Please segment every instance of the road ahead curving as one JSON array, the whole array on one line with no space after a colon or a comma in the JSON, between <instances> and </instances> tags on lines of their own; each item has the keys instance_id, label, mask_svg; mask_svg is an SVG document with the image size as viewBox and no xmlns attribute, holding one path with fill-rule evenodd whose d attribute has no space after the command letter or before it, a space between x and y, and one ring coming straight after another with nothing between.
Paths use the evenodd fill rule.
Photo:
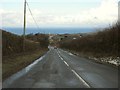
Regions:
<instances>
[{"instance_id":1,"label":"road ahead curving","mask_svg":"<svg viewBox=\"0 0 120 90\"><path fill-rule=\"evenodd\" d=\"M90 60L76 56L68 52L64 51L60 49L50 49L44 56L37 60L33 63L24 69L15 74L3 82L3 88L117 88L118 86L118 70L115 68L101 64L93 62Z\"/></svg>"}]
</instances>

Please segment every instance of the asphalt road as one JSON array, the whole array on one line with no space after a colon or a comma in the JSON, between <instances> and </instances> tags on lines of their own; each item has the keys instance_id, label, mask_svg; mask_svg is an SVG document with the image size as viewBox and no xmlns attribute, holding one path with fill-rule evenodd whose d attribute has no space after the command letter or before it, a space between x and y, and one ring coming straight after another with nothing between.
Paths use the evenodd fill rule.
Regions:
<instances>
[{"instance_id":1,"label":"asphalt road","mask_svg":"<svg viewBox=\"0 0 120 90\"><path fill-rule=\"evenodd\" d=\"M3 88L117 88L118 86L118 70L115 68L105 65L93 62L90 60L76 56L68 52L64 51L60 49L50 49L44 56L37 60L33 63L27 67L15 74L3 82Z\"/></svg>"}]
</instances>

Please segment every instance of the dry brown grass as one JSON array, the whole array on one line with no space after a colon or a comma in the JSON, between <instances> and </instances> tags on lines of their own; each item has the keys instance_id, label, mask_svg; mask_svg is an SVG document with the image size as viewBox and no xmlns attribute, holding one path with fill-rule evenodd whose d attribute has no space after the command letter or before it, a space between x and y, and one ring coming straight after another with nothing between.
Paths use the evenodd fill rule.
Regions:
<instances>
[{"instance_id":1,"label":"dry brown grass","mask_svg":"<svg viewBox=\"0 0 120 90\"><path fill-rule=\"evenodd\" d=\"M23 53L23 37L21 36L16 35L9 32L3 31L2 29L2 58L3 56L2 61L2 72L3 70L2 74L3 80L10 76L14 73L15 73L28 65L34 61L46 52L48 51L48 44L49 44L48 40L48 36L43 34L41 35L37 34L37 36L35 35L30 35L30 37L29 39L26 35L25 44L25 50Z\"/></svg>"},{"instance_id":2,"label":"dry brown grass","mask_svg":"<svg viewBox=\"0 0 120 90\"><path fill-rule=\"evenodd\" d=\"M60 47L63 48L79 52L86 54L91 54L92 56L99 57L110 56L117 57L119 56L120 58L120 53L118 53L120 50L120 40L117 39L120 39L120 25L116 24L115 26L108 28L107 28L102 31L100 31L95 34L91 34L75 40L64 41L64 40L60 42Z\"/></svg>"},{"instance_id":3,"label":"dry brown grass","mask_svg":"<svg viewBox=\"0 0 120 90\"><path fill-rule=\"evenodd\" d=\"M48 49L45 49L41 50L37 50L31 53L29 52L30 53L25 53L19 54L12 56L3 57L2 68L2 76L3 80L4 80L13 74L17 72L25 67L30 64L37 59L47 52Z\"/></svg>"}]
</instances>

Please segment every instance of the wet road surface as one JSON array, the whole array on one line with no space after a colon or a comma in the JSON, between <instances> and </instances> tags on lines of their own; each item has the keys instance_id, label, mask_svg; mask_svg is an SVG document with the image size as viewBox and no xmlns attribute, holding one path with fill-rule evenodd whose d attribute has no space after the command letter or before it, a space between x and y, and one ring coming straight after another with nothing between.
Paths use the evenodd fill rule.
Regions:
<instances>
[{"instance_id":1,"label":"wet road surface","mask_svg":"<svg viewBox=\"0 0 120 90\"><path fill-rule=\"evenodd\" d=\"M117 88L118 86L118 70L115 68L101 64L93 62L90 60L76 56L68 52L64 51L60 49L50 49L46 54L27 67L20 71L4 81L3 84L3 88Z\"/></svg>"}]
</instances>

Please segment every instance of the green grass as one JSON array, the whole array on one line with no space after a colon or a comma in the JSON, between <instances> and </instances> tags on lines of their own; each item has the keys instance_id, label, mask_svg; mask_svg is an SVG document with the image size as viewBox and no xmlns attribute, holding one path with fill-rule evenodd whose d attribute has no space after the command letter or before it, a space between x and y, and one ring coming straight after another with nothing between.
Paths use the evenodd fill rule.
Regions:
<instances>
[{"instance_id":1,"label":"green grass","mask_svg":"<svg viewBox=\"0 0 120 90\"><path fill-rule=\"evenodd\" d=\"M31 53L30 52L28 53L24 53L14 56L16 55L13 56L3 57L2 68L3 68L2 73L3 82L6 78L7 78L11 76L13 74L24 68L33 62L41 56L46 53L48 49L44 49L42 50L38 50Z\"/></svg>"}]
</instances>

